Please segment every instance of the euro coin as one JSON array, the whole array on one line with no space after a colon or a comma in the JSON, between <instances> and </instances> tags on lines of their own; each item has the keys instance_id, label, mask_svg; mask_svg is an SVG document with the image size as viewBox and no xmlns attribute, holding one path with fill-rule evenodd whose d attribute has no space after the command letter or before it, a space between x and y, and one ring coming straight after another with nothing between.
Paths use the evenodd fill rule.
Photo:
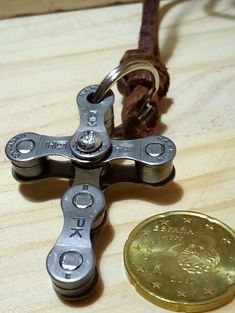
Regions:
<instances>
[{"instance_id":1,"label":"euro coin","mask_svg":"<svg viewBox=\"0 0 235 313\"><path fill-rule=\"evenodd\" d=\"M138 225L131 233L125 245L124 252L124 262L129 279L139 293L152 302L170 310L188 312L201 312L211 310L223 305L228 302L234 297L235 291L235 234L233 230L218 220L200 213L181 211L173 211L151 217Z\"/></svg>"}]
</instances>

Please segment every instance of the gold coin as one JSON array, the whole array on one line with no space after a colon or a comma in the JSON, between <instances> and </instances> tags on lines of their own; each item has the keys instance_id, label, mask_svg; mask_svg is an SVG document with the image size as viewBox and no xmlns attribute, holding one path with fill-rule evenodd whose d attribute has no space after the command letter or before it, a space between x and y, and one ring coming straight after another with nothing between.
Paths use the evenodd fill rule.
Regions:
<instances>
[{"instance_id":1,"label":"gold coin","mask_svg":"<svg viewBox=\"0 0 235 313\"><path fill-rule=\"evenodd\" d=\"M170 310L189 312L200 312L210 310L225 304L233 298L235 293L235 235L234 231L224 224L215 219L200 213L180 211L175 211L151 217L138 225L131 233L125 245L124 254L124 261L128 276L131 282L136 288L139 293L152 302Z\"/></svg>"}]
</instances>

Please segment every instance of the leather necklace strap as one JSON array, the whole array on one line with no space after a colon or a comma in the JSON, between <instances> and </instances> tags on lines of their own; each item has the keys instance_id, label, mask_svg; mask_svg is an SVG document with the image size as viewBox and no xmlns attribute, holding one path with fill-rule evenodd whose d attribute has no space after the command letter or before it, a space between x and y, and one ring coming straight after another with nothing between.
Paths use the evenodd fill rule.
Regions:
<instances>
[{"instance_id":1,"label":"leather necklace strap","mask_svg":"<svg viewBox=\"0 0 235 313\"><path fill-rule=\"evenodd\" d=\"M145 71L137 71L126 76L118 81L118 89L124 96L123 103L122 116L123 136L127 138L139 138L148 136L157 133L157 128L159 117L159 109L158 107L161 100L167 93L170 81L168 72L164 64L160 61L160 57L158 43L158 12L160 0L143 0L143 8L142 23L140 31L138 49L126 51L120 62L127 62L139 59L147 60L152 63L159 73L160 83L159 89L157 93L150 103L151 109L142 119L138 118L141 105L151 87L151 78L149 73Z\"/></svg>"}]
</instances>

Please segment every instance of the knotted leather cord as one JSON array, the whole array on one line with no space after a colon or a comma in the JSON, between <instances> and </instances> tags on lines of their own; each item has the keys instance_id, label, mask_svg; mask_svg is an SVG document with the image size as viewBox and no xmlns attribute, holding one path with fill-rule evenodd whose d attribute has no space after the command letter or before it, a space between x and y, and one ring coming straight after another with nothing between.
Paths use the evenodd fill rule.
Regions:
<instances>
[{"instance_id":1,"label":"knotted leather cord","mask_svg":"<svg viewBox=\"0 0 235 313\"><path fill-rule=\"evenodd\" d=\"M160 0L143 0L143 6L142 23L140 31L138 49L126 51L120 62L120 63L132 61L136 59L142 59L147 60L153 64L158 71L160 80L160 85L157 93L150 103L151 107L148 114L144 118L140 119L137 117L140 109L148 93L149 88L151 88L151 78L149 73L143 70L132 73L119 80L118 85L118 89L124 96L123 100L122 119L122 127L123 137L128 138L139 138L148 136L156 133L159 119L159 104L161 100L167 93L170 82L169 75L165 66L160 60L160 57L158 43L158 12Z\"/></svg>"}]
</instances>

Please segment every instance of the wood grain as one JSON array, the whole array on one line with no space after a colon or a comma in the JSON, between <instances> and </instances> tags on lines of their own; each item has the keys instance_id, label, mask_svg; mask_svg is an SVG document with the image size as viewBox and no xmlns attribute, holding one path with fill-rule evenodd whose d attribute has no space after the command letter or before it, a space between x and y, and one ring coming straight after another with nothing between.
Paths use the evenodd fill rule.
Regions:
<instances>
[{"instance_id":1,"label":"wood grain","mask_svg":"<svg viewBox=\"0 0 235 313\"><path fill-rule=\"evenodd\" d=\"M101 7L111 5L138 2L138 0L78 0L29 0L0 0L0 8L1 6L0 15L0 19L22 16L30 15L41 14L56 12L60 12L81 9L85 9L97 7Z\"/></svg>"},{"instance_id":2,"label":"wood grain","mask_svg":"<svg viewBox=\"0 0 235 313\"><path fill-rule=\"evenodd\" d=\"M122 256L124 244L132 228L147 217L170 210L192 210L208 214L235 228L235 163L234 58L234 30L232 1L193 0L189 1L164 1L161 5L160 44L163 61L167 63L171 77L171 85L168 97L162 105L162 133L175 141L178 150L175 165L177 172L174 184L159 190L125 184L111 187L106 193L109 215L108 225L97 241L96 250L102 281L96 292L90 298L79 303L64 304L55 294L45 267L45 259L61 230L63 222L59 199L68 186L67 182L48 181L31 185L19 185L11 175L11 166L4 154L4 147L8 139L19 132L30 131L52 135L68 135L73 133L79 122L75 98L78 91L85 86L99 82L118 62L126 49L135 48L140 24L141 4L136 4L96 9L0 21L0 89L1 145L0 164L1 168L0 183L0 273L0 312L9 313L44 312L66 313L80 310L88 313L107 312L163 313L168 311L155 306L138 295L126 278ZM116 91L115 113L116 123L120 123L121 97ZM216 313L234 313L235 305L233 300L224 307L217 309Z\"/></svg>"}]
</instances>

